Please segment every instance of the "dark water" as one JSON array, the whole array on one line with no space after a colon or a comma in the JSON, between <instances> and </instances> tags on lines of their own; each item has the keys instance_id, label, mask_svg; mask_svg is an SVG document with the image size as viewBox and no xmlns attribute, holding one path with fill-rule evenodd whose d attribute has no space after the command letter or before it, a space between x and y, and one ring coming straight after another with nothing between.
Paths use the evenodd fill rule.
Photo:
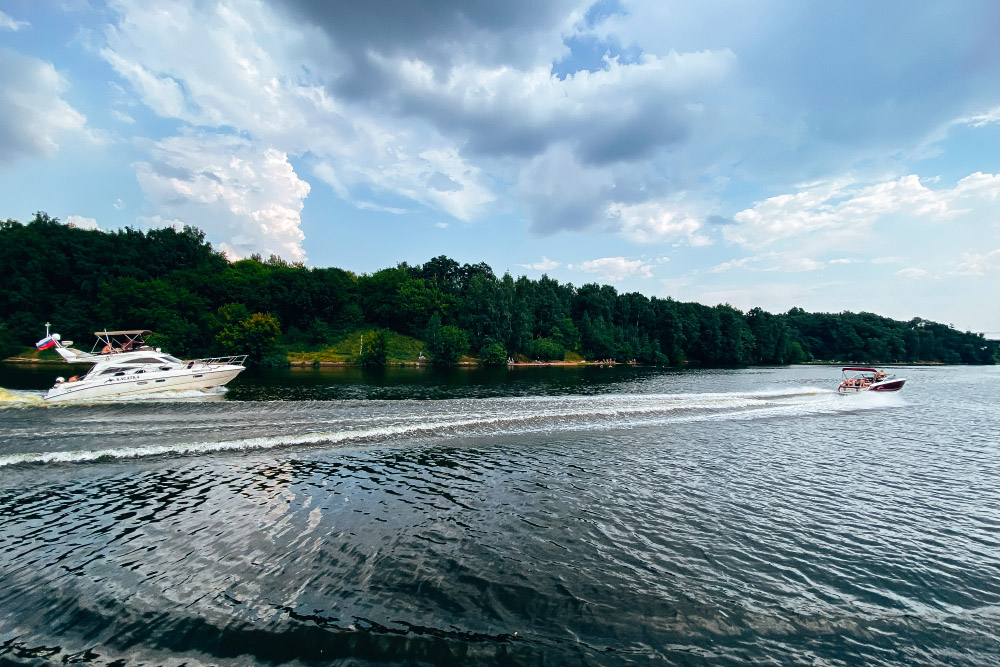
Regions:
<instances>
[{"instance_id":1,"label":"dark water","mask_svg":"<svg viewBox=\"0 0 1000 667\"><path fill-rule=\"evenodd\" d=\"M997 665L1000 657L1000 368L896 368L909 382L899 395L837 396L838 368L791 368L677 373L643 369L528 369L440 374L409 369L369 375L357 370L280 372L239 378L224 395L199 399L54 406L37 404L54 371L2 370L0 374L0 521L0 660L16 664L187 665L220 664L495 665L807 664L812 665Z\"/></svg>"}]
</instances>

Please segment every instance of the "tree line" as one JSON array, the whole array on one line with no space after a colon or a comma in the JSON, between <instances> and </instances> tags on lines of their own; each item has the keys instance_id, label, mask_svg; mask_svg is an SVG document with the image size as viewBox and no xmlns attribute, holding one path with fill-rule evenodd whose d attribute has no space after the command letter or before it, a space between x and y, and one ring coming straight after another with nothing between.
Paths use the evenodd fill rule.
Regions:
<instances>
[{"instance_id":1,"label":"tree line","mask_svg":"<svg viewBox=\"0 0 1000 667\"><path fill-rule=\"evenodd\" d=\"M282 363L286 350L316 349L360 329L376 328L363 363L383 363L386 330L423 340L430 359L449 365L468 353L488 364L505 364L510 357L557 361L572 353L584 359L634 360L643 364L729 366L826 361L869 363L923 362L993 364L1000 358L1000 342L919 318L901 322L870 313L810 313L798 308L774 315L757 307L745 313L729 305L712 306L617 291L612 285L561 283L545 275L538 279L495 274L488 264L462 264L443 255L417 265L404 264L361 275L335 268L308 268L273 256L230 261L205 241L204 233L196 228L106 231L78 229L40 212L27 224L9 219L0 223L0 273L6 282L0 293L0 358L14 354L41 337L45 321L65 337L85 342L96 330L146 328L156 331L158 344L182 357L245 352L258 362Z\"/></svg>"}]
</instances>

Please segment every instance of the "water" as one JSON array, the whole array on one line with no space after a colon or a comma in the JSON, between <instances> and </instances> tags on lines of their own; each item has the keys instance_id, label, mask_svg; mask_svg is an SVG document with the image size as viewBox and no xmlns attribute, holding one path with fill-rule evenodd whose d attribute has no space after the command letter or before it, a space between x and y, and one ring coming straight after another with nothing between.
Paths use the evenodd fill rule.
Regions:
<instances>
[{"instance_id":1,"label":"water","mask_svg":"<svg viewBox=\"0 0 1000 667\"><path fill-rule=\"evenodd\" d=\"M219 396L89 405L39 405L55 370L3 369L0 420L0 660L17 664L180 665L311 664L386 665L651 665L655 664L996 665L1000 641L1000 368L896 368L909 382L898 395L837 396L839 370L822 366L672 373L642 368L528 369L439 373L404 368L371 375L355 369L285 371L241 377Z\"/></svg>"}]
</instances>

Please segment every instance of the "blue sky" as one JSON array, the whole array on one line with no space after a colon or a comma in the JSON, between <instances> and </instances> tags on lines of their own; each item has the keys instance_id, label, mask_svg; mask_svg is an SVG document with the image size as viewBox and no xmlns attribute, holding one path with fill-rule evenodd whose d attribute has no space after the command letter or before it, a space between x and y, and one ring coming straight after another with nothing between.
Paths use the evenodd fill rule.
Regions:
<instances>
[{"instance_id":1,"label":"blue sky","mask_svg":"<svg viewBox=\"0 0 1000 667\"><path fill-rule=\"evenodd\" d=\"M62 1L0 0L0 218L28 219L38 209L81 226L105 229L191 224L234 259L254 252L363 273L445 254L463 263L485 261L496 270L581 284L598 282L647 295L765 310L868 311L900 319L922 317L1000 338L1000 41L1000 4L993 2L720 2L535 0L335 3L320 0Z\"/></svg>"}]
</instances>

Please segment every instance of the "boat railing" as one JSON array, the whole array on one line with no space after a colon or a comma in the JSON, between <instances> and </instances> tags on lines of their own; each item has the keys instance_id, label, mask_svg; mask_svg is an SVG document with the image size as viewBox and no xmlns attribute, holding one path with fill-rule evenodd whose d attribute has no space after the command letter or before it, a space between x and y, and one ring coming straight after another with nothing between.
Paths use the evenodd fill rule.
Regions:
<instances>
[{"instance_id":1,"label":"boat railing","mask_svg":"<svg viewBox=\"0 0 1000 667\"><path fill-rule=\"evenodd\" d=\"M188 363L208 365L236 365L243 366L248 355L231 355L233 356L228 356L205 358L190 360Z\"/></svg>"}]
</instances>

